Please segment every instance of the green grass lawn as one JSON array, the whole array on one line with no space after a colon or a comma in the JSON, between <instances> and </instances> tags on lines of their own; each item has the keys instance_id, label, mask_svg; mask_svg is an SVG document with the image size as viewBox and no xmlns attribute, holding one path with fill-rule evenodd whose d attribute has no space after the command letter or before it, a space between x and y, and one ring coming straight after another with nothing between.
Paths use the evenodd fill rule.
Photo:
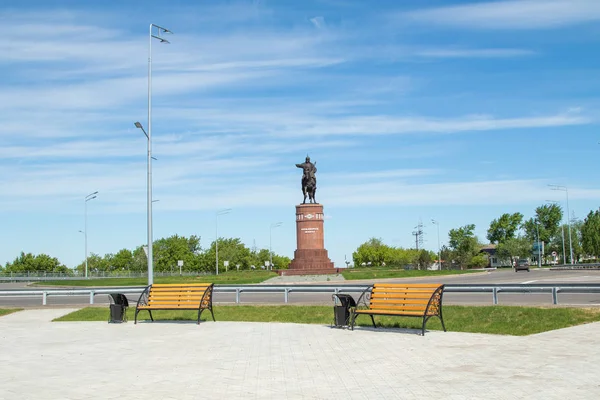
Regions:
<instances>
[{"instance_id":1,"label":"green grass lawn","mask_svg":"<svg viewBox=\"0 0 600 400\"><path fill-rule=\"evenodd\" d=\"M600 321L600 308L546 308L499 306L445 306L443 310L445 324L448 331L512 335L523 336L577 325L590 322ZM225 306L215 305L214 310L216 321L281 322L288 323L331 324L333 316L333 308L329 306ZM88 307L54 320L57 321L107 321L109 313L108 308ZM378 326L387 327L420 329L421 318L375 316ZM154 320L184 320L195 321L197 313L193 311L153 311ZM438 318L432 318L426 326L431 330L441 330L441 325ZM362 315L357 318L357 326L371 326L370 317ZM128 312L129 321L133 322L135 307L129 307ZM213 323L209 313L205 311L202 315L202 321L211 320L207 323ZM139 320L149 319L147 312L141 312L138 316Z\"/></svg>"},{"instance_id":2,"label":"green grass lawn","mask_svg":"<svg viewBox=\"0 0 600 400\"><path fill-rule=\"evenodd\" d=\"M274 272L266 271L259 271L232 271L221 273L217 275L182 276L160 277L154 277L154 283L201 283L208 282L218 284L246 284L259 283L278 275ZM36 283L36 285L79 286L142 286L147 285L147 277L139 278L101 278L95 279L44 281Z\"/></svg>"},{"instance_id":3,"label":"green grass lawn","mask_svg":"<svg viewBox=\"0 0 600 400\"><path fill-rule=\"evenodd\" d=\"M383 267L370 267L366 268L362 267L360 268L354 268L343 271L342 274L346 280L362 280L373 279L396 278L428 277L451 275L479 272L483 271L461 270L444 270L440 271L420 270L414 270L394 269Z\"/></svg>"},{"instance_id":4,"label":"green grass lawn","mask_svg":"<svg viewBox=\"0 0 600 400\"><path fill-rule=\"evenodd\" d=\"M17 311L19 311L22 309L0 309L0 316L6 315Z\"/></svg>"}]
</instances>

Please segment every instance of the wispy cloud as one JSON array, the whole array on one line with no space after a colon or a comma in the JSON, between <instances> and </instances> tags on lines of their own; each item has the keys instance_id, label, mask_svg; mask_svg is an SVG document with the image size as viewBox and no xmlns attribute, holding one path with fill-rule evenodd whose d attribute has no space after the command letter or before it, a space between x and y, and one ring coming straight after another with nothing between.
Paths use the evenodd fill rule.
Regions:
<instances>
[{"instance_id":1,"label":"wispy cloud","mask_svg":"<svg viewBox=\"0 0 600 400\"><path fill-rule=\"evenodd\" d=\"M456 48L431 48L427 49L423 49L415 51L415 54L422 57L441 58L502 58L528 56L535 54L534 51L522 49L500 48L474 49Z\"/></svg>"},{"instance_id":2,"label":"wispy cloud","mask_svg":"<svg viewBox=\"0 0 600 400\"><path fill-rule=\"evenodd\" d=\"M480 29L545 29L572 25L600 20L600 3L596 0L510 0L504 1L481 2L435 8L423 9L400 14L400 18L407 18L421 22L447 26Z\"/></svg>"}]
</instances>

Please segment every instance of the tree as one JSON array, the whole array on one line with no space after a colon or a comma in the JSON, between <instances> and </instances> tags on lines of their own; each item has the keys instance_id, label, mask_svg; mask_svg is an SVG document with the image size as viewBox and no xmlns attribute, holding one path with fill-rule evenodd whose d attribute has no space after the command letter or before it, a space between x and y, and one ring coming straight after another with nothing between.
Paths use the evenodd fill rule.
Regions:
<instances>
[{"instance_id":1,"label":"tree","mask_svg":"<svg viewBox=\"0 0 600 400\"><path fill-rule=\"evenodd\" d=\"M114 270L126 270L128 271L132 269L133 263L133 254L131 250L126 249L122 249L112 257L112 266Z\"/></svg>"},{"instance_id":2,"label":"tree","mask_svg":"<svg viewBox=\"0 0 600 400\"><path fill-rule=\"evenodd\" d=\"M521 225L524 215L518 212L512 214L504 213L498 219L494 219L490 224L490 226L487 232L487 239L492 243L501 243L506 241L506 240L514 238L517 231Z\"/></svg>"},{"instance_id":3,"label":"tree","mask_svg":"<svg viewBox=\"0 0 600 400\"><path fill-rule=\"evenodd\" d=\"M178 264L179 259L183 261L183 269L192 271L198 269L200 260L197 256L200 250L200 239L193 235L189 238L182 236L174 235L167 238L163 238L154 242L153 250L154 254L155 271L160 272L171 272L179 269Z\"/></svg>"},{"instance_id":4,"label":"tree","mask_svg":"<svg viewBox=\"0 0 600 400\"><path fill-rule=\"evenodd\" d=\"M4 270L8 273L27 273L31 272L38 273L42 272L51 273L62 273L71 274L72 271L62 264L58 259L45 254L34 255L31 253L27 253L21 252L19 256L11 263L6 263Z\"/></svg>"},{"instance_id":5,"label":"tree","mask_svg":"<svg viewBox=\"0 0 600 400\"><path fill-rule=\"evenodd\" d=\"M538 240L537 235L539 230L539 240L549 244L551 238L558 234L561 220L563 215L561 207L555 204L551 204L549 205L544 205L537 207L535 211L536 215L535 218L531 218L523 223L523 227L525 231L526 237L533 241Z\"/></svg>"},{"instance_id":6,"label":"tree","mask_svg":"<svg viewBox=\"0 0 600 400\"><path fill-rule=\"evenodd\" d=\"M250 250L243 244L239 238L219 238L218 244L219 262L219 271L226 271L222 261L228 260L230 266L234 267L238 264L240 264L240 269L247 269L251 266L249 263L252 259ZM215 271L216 249L215 242L212 242L209 250L205 254L205 263L202 267L209 271ZM265 260L269 259L267 250L267 255Z\"/></svg>"},{"instance_id":7,"label":"tree","mask_svg":"<svg viewBox=\"0 0 600 400\"><path fill-rule=\"evenodd\" d=\"M418 252L418 255L415 264L417 265L418 269L426 269L431 265L432 261L435 257L435 256L436 255L432 256L432 252L424 249L423 249Z\"/></svg>"},{"instance_id":8,"label":"tree","mask_svg":"<svg viewBox=\"0 0 600 400\"><path fill-rule=\"evenodd\" d=\"M475 226L473 223L459 228L449 230L449 245L453 252L454 259L457 261L462 269L468 265L471 260L479 251L480 245L478 240L474 234Z\"/></svg>"},{"instance_id":9,"label":"tree","mask_svg":"<svg viewBox=\"0 0 600 400\"><path fill-rule=\"evenodd\" d=\"M517 236L519 237L509 239L502 243L499 243L496 248L496 257L503 260L511 260L515 258L527 258L531 256L532 250L532 242L527 237L521 236Z\"/></svg>"},{"instance_id":10,"label":"tree","mask_svg":"<svg viewBox=\"0 0 600 400\"><path fill-rule=\"evenodd\" d=\"M469 268L483 268L487 266L488 266L489 262L488 255L483 253L478 253L471 258L467 264Z\"/></svg>"},{"instance_id":11,"label":"tree","mask_svg":"<svg viewBox=\"0 0 600 400\"><path fill-rule=\"evenodd\" d=\"M582 245L583 249L587 254L592 255L597 259L600 254L600 211L590 211L585 219L581 228L582 240Z\"/></svg>"},{"instance_id":12,"label":"tree","mask_svg":"<svg viewBox=\"0 0 600 400\"><path fill-rule=\"evenodd\" d=\"M382 240L377 238L372 238L360 245L354 253L353 251L353 259L355 267L363 264L382 265L382 263L388 264L388 262L391 258L390 247L384 244Z\"/></svg>"}]
</instances>

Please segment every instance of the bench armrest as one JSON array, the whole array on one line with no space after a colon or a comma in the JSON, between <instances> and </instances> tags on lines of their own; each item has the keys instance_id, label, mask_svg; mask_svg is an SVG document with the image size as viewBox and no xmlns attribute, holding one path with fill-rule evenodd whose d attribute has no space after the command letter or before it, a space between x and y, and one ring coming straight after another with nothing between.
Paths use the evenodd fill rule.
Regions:
<instances>
[{"instance_id":1,"label":"bench armrest","mask_svg":"<svg viewBox=\"0 0 600 400\"><path fill-rule=\"evenodd\" d=\"M212 310L212 303L214 284L210 284L212 285L208 286L203 295L199 304L199 310L202 309L207 309Z\"/></svg>"},{"instance_id":2,"label":"bench armrest","mask_svg":"<svg viewBox=\"0 0 600 400\"><path fill-rule=\"evenodd\" d=\"M441 315L442 304L444 285L442 285L436 289L429 300L428 304L425 311L425 315Z\"/></svg>"},{"instance_id":3,"label":"bench armrest","mask_svg":"<svg viewBox=\"0 0 600 400\"><path fill-rule=\"evenodd\" d=\"M139 308L139 306L143 306L148 305L148 301L149 291L152 285L148 285L142 293L141 293L137 303L136 308Z\"/></svg>"},{"instance_id":4,"label":"bench armrest","mask_svg":"<svg viewBox=\"0 0 600 400\"><path fill-rule=\"evenodd\" d=\"M356 303L356 308L354 309L368 309L370 306L370 302L373 286L369 287L363 291L358 300Z\"/></svg>"}]
</instances>

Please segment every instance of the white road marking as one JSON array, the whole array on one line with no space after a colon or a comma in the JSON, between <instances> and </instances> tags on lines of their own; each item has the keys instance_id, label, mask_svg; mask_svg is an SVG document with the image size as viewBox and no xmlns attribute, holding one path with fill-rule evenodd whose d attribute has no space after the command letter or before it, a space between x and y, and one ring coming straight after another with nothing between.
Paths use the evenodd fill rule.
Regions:
<instances>
[{"instance_id":1,"label":"white road marking","mask_svg":"<svg viewBox=\"0 0 600 400\"><path fill-rule=\"evenodd\" d=\"M529 281L521 282L521 284L528 284L533 283L538 281L536 280L533 280Z\"/></svg>"}]
</instances>

